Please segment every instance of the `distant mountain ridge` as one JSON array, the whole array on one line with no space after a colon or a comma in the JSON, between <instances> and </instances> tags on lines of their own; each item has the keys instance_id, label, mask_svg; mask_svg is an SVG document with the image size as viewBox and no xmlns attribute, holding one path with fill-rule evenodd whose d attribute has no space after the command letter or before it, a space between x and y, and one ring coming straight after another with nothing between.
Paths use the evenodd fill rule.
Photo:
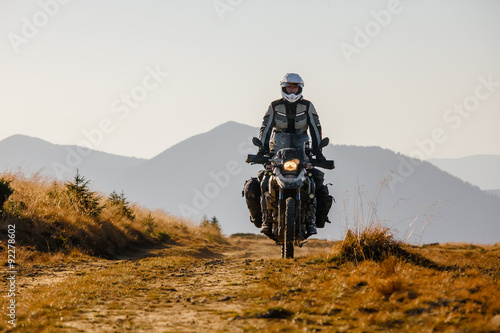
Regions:
<instances>
[{"instance_id":1,"label":"distant mountain ridge","mask_svg":"<svg viewBox=\"0 0 500 333\"><path fill-rule=\"evenodd\" d=\"M146 160L137 158L120 156L93 150L88 150L78 146L72 145L59 145L50 143L41 139L23 135L14 135L0 141L0 170L6 170L15 171L20 169L28 173L36 172L40 172L45 175L62 179L67 179L75 175L77 168L87 179L91 179L93 184L97 183L101 185L109 183L113 179L127 173L130 168L135 168L141 164Z\"/></svg>"},{"instance_id":2,"label":"distant mountain ridge","mask_svg":"<svg viewBox=\"0 0 500 333\"><path fill-rule=\"evenodd\" d=\"M487 190L487 192L498 196L500 197L500 189L498 190Z\"/></svg>"},{"instance_id":3,"label":"distant mountain ridge","mask_svg":"<svg viewBox=\"0 0 500 333\"><path fill-rule=\"evenodd\" d=\"M352 226L357 218L358 223L367 223L367 216L375 212L378 218L392 228L398 237L406 238L415 243L458 241L481 243L500 242L500 198L485 192L441 170L427 162L419 162L403 155L378 147L364 147L337 145L330 145L324 149L324 155L336 161L336 170L324 170L326 183L334 183L330 190L337 202L333 207L330 217L333 223L320 230L319 237L337 239L342 235L348 225ZM251 143L251 138L259 133L257 128L229 121L209 131L192 137L177 144L149 160L112 156L99 152L94 152L85 159L86 170L81 171L94 188L108 193L112 190L124 191L127 197L150 208L162 208L174 214L189 217L197 221L203 214L218 217L225 233L248 232L259 232L249 221L246 205L241 193L245 180L257 174L261 167L244 163L246 154L255 152L256 148ZM0 155L9 158L4 139L0 144ZM67 148L61 146L50 149L63 149L63 153ZM0 164L2 169L4 162L3 158Z\"/></svg>"},{"instance_id":4,"label":"distant mountain ridge","mask_svg":"<svg viewBox=\"0 0 500 333\"><path fill-rule=\"evenodd\" d=\"M479 187L484 190L493 190L500 189L500 155L474 155L469 157L457 158L429 159L429 162L433 164L442 170L447 172L461 179Z\"/></svg>"}]
</instances>

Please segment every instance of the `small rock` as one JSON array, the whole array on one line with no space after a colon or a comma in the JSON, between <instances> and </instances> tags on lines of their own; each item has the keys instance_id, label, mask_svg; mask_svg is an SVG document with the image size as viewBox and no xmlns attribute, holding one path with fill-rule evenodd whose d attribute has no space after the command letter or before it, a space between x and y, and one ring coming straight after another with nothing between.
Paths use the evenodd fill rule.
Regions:
<instances>
[{"instance_id":1,"label":"small rock","mask_svg":"<svg viewBox=\"0 0 500 333\"><path fill-rule=\"evenodd\" d=\"M361 281L355 285L354 288L360 288L368 285L369 284L365 281Z\"/></svg>"},{"instance_id":2,"label":"small rock","mask_svg":"<svg viewBox=\"0 0 500 333\"><path fill-rule=\"evenodd\" d=\"M491 324L493 327L493 329L500 329L500 315L498 315L494 316L491 320Z\"/></svg>"}]
</instances>

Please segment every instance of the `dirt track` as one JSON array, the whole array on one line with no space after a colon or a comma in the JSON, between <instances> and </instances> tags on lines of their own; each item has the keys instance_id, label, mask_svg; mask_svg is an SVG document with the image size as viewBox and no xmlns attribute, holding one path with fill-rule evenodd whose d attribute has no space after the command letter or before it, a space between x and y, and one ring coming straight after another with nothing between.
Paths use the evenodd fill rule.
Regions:
<instances>
[{"instance_id":1,"label":"dirt track","mask_svg":"<svg viewBox=\"0 0 500 333\"><path fill-rule=\"evenodd\" d=\"M0 322L0 331L13 332L274 332L364 332L379 331L402 332L496 332L500 330L500 293L497 288L500 275L499 246L437 245L413 249L442 265L431 266L392 256L381 262L369 260L356 263L325 260L332 251L332 242L312 241L301 249L296 249L296 260L280 259L280 249L267 239L231 238L231 244L201 243L181 246L177 245L146 251L137 250L122 258L108 260L77 256L52 258L45 264L28 264L19 266L18 314L18 326L13 329Z\"/></svg>"},{"instance_id":2,"label":"dirt track","mask_svg":"<svg viewBox=\"0 0 500 333\"><path fill-rule=\"evenodd\" d=\"M31 267L23 273L24 277L21 286L21 291L38 287L71 288L71 281L80 277L99 277L100 272L123 272L141 268L145 273L136 278L128 285L113 284L113 290L109 290L110 297L106 297L106 291L100 293L100 300L89 307L80 307L67 318L61 318L57 326L59 331L114 332L128 331L169 332L239 331L239 324L248 327L248 321L258 321L255 319L238 317L245 312L246 302L237 296L263 278L264 267L272 264L272 259L280 258L280 248L267 239L240 239L229 246L203 246L193 247L173 246L168 248L132 254L121 260L98 260L90 262L71 264L59 264L50 268L38 265ZM295 250L297 258L312 250L332 244L324 241L313 241L313 246ZM190 261L182 265L169 265L169 259L178 257L190 257ZM124 277L116 276L116 281L124 281Z\"/></svg>"}]
</instances>

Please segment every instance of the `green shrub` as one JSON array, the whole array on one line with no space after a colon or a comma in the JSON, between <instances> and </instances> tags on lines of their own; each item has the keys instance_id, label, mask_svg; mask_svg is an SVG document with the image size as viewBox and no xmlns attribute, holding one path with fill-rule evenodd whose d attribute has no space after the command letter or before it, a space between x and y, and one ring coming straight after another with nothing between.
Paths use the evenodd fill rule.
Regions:
<instances>
[{"instance_id":1,"label":"green shrub","mask_svg":"<svg viewBox=\"0 0 500 333\"><path fill-rule=\"evenodd\" d=\"M0 213L3 212L3 205L14 192L10 185L10 181L7 180L3 178L0 178Z\"/></svg>"},{"instance_id":2,"label":"green shrub","mask_svg":"<svg viewBox=\"0 0 500 333\"><path fill-rule=\"evenodd\" d=\"M155 234L158 239L162 242L166 242L170 240L171 240L171 235L163 231L159 231L159 232Z\"/></svg>"},{"instance_id":3,"label":"green shrub","mask_svg":"<svg viewBox=\"0 0 500 333\"><path fill-rule=\"evenodd\" d=\"M222 231L222 229L218 220L214 215L210 220L209 220L206 215L204 215L201 220L200 225L203 227L208 227L214 229L214 231L221 233Z\"/></svg>"},{"instance_id":4,"label":"green shrub","mask_svg":"<svg viewBox=\"0 0 500 333\"><path fill-rule=\"evenodd\" d=\"M153 216L152 216L150 212L148 215L142 222L146 229L146 233L149 235L150 235L154 234L154 230L157 225Z\"/></svg>"},{"instance_id":5,"label":"green shrub","mask_svg":"<svg viewBox=\"0 0 500 333\"><path fill-rule=\"evenodd\" d=\"M10 214L19 218L22 218L23 214L23 211L27 209L26 205L24 202L11 199L7 201L4 205L5 210L4 211Z\"/></svg>"},{"instance_id":6,"label":"green shrub","mask_svg":"<svg viewBox=\"0 0 500 333\"><path fill-rule=\"evenodd\" d=\"M94 217L98 216L101 212L103 208L99 202L101 198L97 193L98 192L91 191L89 185L90 181L86 181L84 177L79 174L78 169L77 172L72 182L68 182L65 184L66 188L65 192L68 196L70 201L74 208L80 211L80 213L85 214L89 216Z\"/></svg>"},{"instance_id":7,"label":"green shrub","mask_svg":"<svg viewBox=\"0 0 500 333\"><path fill-rule=\"evenodd\" d=\"M108 200L108 201L111 206L115 206L118 207L122 215L123 216L131 220L135 220L135 216L132 211L133 210L129 207L130 203L127 200L125 196L123 190L120 195L116 191L112 190L114 191L109 195Z\"/></svg>"}]
</instances>

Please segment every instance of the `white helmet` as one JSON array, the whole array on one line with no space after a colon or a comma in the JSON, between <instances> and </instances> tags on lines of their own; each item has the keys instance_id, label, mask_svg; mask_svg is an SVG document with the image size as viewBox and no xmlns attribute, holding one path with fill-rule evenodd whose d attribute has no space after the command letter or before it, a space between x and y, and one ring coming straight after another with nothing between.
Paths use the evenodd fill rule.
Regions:
<instances>
[{"instance_id":1,"label":"white helmet","mask_svg":"<svg viewBox=\"0 0 500 333\"><path fill-rule=\"evenodd\" d=\"M304 87L304 83L302 79L298 74L294 73L287 73L283 78L280 83L280 84L282 88L282 97L287 101L291 103L292 103L296 102L302 98L302 88ZM297 94L288 94L286 91L286 87L290 85L296 85L300 88Z\"/></svg>"}]
</instances>

